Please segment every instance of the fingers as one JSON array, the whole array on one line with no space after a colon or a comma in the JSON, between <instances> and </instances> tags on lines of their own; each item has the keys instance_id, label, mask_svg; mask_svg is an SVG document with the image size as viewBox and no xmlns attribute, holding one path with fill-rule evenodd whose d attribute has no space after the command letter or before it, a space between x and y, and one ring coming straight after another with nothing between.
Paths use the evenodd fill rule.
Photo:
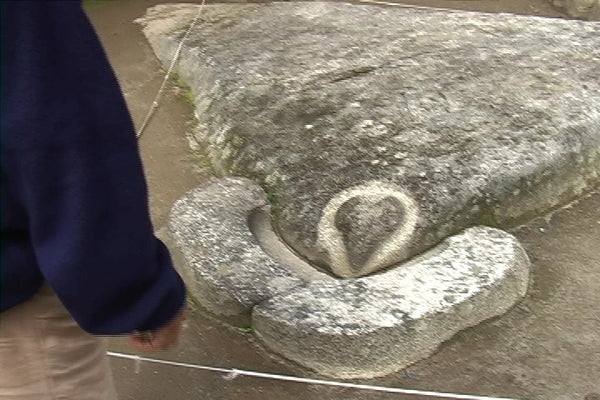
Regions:
<instances>
[{"instance_id":1,"label":"fingers","mask_svg":"<svg viewBox=\"0 0 600 400\"><path fill-rule=\"evenodd\" d=\"M129 336L129 344L137 350L142 351L149 352L168 349L176 345L180 336L183 327L183 323L186 318L185 313L182 309L173 319L163 326L152 332L135 332Z\"/></svg>"},{"instance_id":2,"label":"fingers","mask_svg":"<svg viewBox=\"0 0 600 400\"><path fill-rule=\"evenodd\" d=\"M134 334L129 337L129 344L137 350L147 352L153 352L161 350L166 350L172 347L177 344L177 338L169 336L161 335L141 336Z\"/></svg>"},{"instance_id":3,"label":"fingers","mask_svg":"<svg viewBox=\"0 0 600 400\"><path fill-rule=\"evenodd\" d=\"M135 349L140 351L149 352L154 351L155 349L149 334L136 332L129 336L129 345Z\"/></svg>"}]
</instances>

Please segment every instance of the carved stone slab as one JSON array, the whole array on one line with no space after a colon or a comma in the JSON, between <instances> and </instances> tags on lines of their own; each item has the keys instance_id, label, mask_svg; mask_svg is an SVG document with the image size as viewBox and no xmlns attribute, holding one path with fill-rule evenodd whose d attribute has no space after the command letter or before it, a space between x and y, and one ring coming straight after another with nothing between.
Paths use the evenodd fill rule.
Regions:
<instances>
[{"instance_id":1,"label":"carved stone slab","mask_svg":"<svg viewBox=\"0 0 600 400\"><path fill-rule=\"evenodd\" d=\"M386 268L429 249L447 237L475 224L507 228L573 199L600 181L600 24L521 16L423 10L338 3L287 3L207 5L182 50L176 72L192 89L199 125L193 137L205 147L218 174L246 176L260 183L269 193L277 229L288 245L308 260L343 277L364 275ZM168 65L184 32L197 13L198 5L160 5L149 10L143 21L145 33L158 57Z\"/></svg>"}]
</instances>

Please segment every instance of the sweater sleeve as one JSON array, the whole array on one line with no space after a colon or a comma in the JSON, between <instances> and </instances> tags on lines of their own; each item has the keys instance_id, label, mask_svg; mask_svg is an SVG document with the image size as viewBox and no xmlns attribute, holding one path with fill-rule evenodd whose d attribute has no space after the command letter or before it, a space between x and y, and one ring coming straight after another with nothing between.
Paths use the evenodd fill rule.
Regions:
<instances>
[{"instance_id":1,"label":"sweater sleeve","mask_svg":"<svg viewBox=\"0 0 600 400\"><path fill-rule=\"evenodd\" d=\"M2 50L3 144L4 160L12 187L26 214L27 227L39 268L65 306L84 330L96 334L120 334L157 328L170 320L183 305L185 298L184 284L172 265L168 249L154 236L148 212L147 191L133 126L118 84L97 37L78 2L19 1L3 4Z\"/></svg>"}]
</instances>

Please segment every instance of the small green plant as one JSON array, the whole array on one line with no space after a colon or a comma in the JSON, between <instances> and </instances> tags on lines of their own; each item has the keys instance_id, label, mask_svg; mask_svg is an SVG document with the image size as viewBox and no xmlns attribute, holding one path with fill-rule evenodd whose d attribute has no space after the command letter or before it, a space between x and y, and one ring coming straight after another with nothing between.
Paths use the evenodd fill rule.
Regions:
<instances>
[{"instance_id":1,"label":"small green plant","mask_svg":"<svg viewBox=\"0 0 600 400\"><path fill-rule=\"evenodd\" d=\"M217 176L217 172L214 169L211 161L205 149L200 148L192 150L193 158L194 156L195 166L200 173L212 176Z\"/></svg>"},{"instance_id":2,"label":"small green plant","mask_svg":"<svg viewBox=\"0 0 600 400\"><path fill-rule=\"evenodd\" d=\"M194 103L194 96L191 90L185 90L182 95L183 97L188 103L193 105Z\"/></svg>"},{"instance_id":3,"label":"small green plant","mask_svg":"<svg viewBox=\"0 0 600 400\"><path fill-rule=\"evenodd\" d=\"M266 192L267 199L268 201L272 206L276 204L277 202L277 194L274 192L269 190L269 191Z\"/></svg>"},{"instance_id":4,"label":"small green plant","mask_svg":"<svg viewBox=\"0 0 600 400\"><path fill-rule=\"evenodd\" d=\"M184 89L188 88L188 87L184 81L181 78L177 72L172 72L169 78L169 81L178 87Z\"/></svg>"},{"instance_id":5,"label":"small green plant","mask_svg":"<svg viewBox=\"0 0 600 400\"><path fill-rule=\"evenodd\" d=\"M271 188L267 187L266 192L267 199L270 205L270 213L273 218L278 219L282 216L284 211L279 197Z\"/></svg>"},{"instance_id":6,"label":"small green plant","mask_svg":"<svg viewBox=\"0 0 600 400\"><path fill-rule=\"evenodd\" d=\"M189 86L181 79L180 75L173 71L168 80L175 86L175 93L185 99L188 104L194 105L194 101L195 97Z\"/></svg>"},{"instance_id":7,"label":"small green plant","mask_svg":"<svg viewBox=\"0 0 600 400\"><path fill-rule=\"evenodd\" d=\"M244 327L240 327L239 326L238 331L244 334L249 334L253 333L253 328L250 326L246 326Z\"/></svg>"},{"instance_id":8,"label":"small green plant","mask_svg":"<svg viewBox=\"0 0 600 400\"><path fill-rule=\"evenodd\" d=\"M493 213L493 211L487 211L480 216L479 221L480 224L486 226L496 228L500 227L500 223L496 220L496 218Z\"/></svg>"},{"instance_id":9,"label":"small green plant","mask_svg":"<svg viewBox=\"0 0 600 400\"><path fill-rule=\"evenodd\" d=\"M463 342L467 342L471 341L474 337L474 335L472 332L468 331L462 331L457 334L457 338L461 341Z\"/></svg>"}]
</instances>

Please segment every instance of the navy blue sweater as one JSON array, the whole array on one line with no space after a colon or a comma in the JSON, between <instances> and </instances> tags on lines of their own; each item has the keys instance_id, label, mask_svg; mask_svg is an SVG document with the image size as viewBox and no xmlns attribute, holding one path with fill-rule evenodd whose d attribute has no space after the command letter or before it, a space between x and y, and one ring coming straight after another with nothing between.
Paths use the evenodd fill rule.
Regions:
<instances>
[{"instance_id":1,"label":"navy blue sweater","mask_svg":"<svg viewBox=\"0 0 600 400\"><path fill-rule=\"evenodd\" d=\"M1 223L0 312L26 301L36 293L44 281L48 282L77 322L87 331L96 334L120 334L156 328L171 319L184 304L185 290L182 280L173 268L168 250L154 235L148 212L147 191L133 126L117 82L98 39L79 2L61 1L7 1L1 3Z\"/></svg>"}]
</instances>

